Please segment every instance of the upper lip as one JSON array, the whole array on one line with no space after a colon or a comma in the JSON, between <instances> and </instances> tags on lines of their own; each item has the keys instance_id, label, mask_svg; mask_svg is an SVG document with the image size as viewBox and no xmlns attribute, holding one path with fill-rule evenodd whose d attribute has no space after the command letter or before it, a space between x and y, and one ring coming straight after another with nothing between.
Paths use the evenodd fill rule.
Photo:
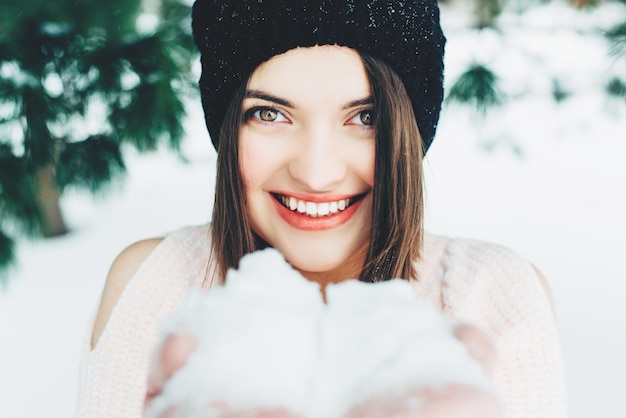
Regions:
<instances>
[{"instance_id":1,"label":"upper lip","mask_svg":"<svg viewBox=\"0 0 626 418\"><path fill-rule=\"evenodd\" d=\"M328 203L341 200L349 199L356 200L364 196L367 193L347 194L331 194L327 193L321 194L314 194L298 192L272 191L269 194L291 197L301 200L316 203Z\"/></svg>"}]
</instances>

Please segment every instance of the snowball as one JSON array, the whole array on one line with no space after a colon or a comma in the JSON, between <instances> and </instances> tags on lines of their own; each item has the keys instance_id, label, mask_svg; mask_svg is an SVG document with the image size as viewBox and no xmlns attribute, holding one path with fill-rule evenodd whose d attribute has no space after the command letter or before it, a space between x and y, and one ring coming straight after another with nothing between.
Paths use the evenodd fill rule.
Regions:
<instances>
[{"instance_id":1,"label":"snowball","mask_svg":"<svg viewBox=\"0 0 626 418\"><path fill-rule=\"evenodd\" d=\"M176 405L178 409L173 418L189 418L194 411L203 410L208 417L207 404L224 403L245 409L281 406L309 418L329 418L343 416L349 409L373 396L395 396L410 388L439 386L454 383L476 386L489 391L489 385L479 365L469 355L464 345L453 336L451 323L429 303L418 300L410 283L399 279L374 284L351 280L327 286L325 305L318 285L305 279L287 263L279 252L273 249L267 249L242 257L239 269L229 271L225 285L204 294L194 290L179 311L162 324L162 339L174 333L192 333L198 337L198 345L185 366L169 380L146 414L147 418L156 417L169 406Z\"/></svg>"}]
</instances>

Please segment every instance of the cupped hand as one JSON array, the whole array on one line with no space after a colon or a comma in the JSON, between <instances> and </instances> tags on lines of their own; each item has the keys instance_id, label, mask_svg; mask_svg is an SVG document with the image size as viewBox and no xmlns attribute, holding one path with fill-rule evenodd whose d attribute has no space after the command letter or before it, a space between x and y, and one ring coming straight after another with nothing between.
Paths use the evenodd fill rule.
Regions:
<instances>
[{"instance_id":1,"label":"cupped hand","mask_svg":"<svg viewBox=\"0 0 626 418\"><path fill-rule=\"evenodd\" d=\"M408 391L392 400L386 399L371 399L350 410L345 418L503 418L500 404L494 396L479 389L464 385L447 385L439 389L427 388L421 388Z\"/></svg>"},{"instance_id":2,"label":"cupped hand","mask_svg":"<svg viewBox=\"0 0 626 418\"><path fill-rule=\"evenodd\" d=\"M144 404L144 415L146 414L155 398L161 394L166 382L180 369L187 363L189 357L197 347L197 338L190 334L174 334L167 337L156 350L151 363L148 379L148 387ZM202 411L194 411L194 416L207 416L223 418L305 418L282 407L251 409L242 410L222 402L215 402L205 406ZM172 405L159 414L157 418L173 418L179 416L179 410L180 406Z\"/></svg>"},{"instance_id":3,"label":"cupped hand","mask_svg":"<svg viewBox=\"0 0 626 418\"><path fill-rule=\"evenodd\" d=\"M344 418L502 418L501 405L495 396L480 389L465 385L452 384L439 388L425 387L410 389L400 396L391 399L385 398L372 398L352 408ZM189 357L197 347L197 338L190 334L174 334L166 338L155 352L150 369L144 412L148 410L154 398L160 395L166 382L174 373L185 365ZM454 336L465 345L470 355L481 365L488 376L492 373L496 363L496 348L489 336L473 326L464 324L455 327ZM239 410L225 403L213 403L206 406L207 416L214 416L222 418L304 418L281 407L249 410ZM178 408L174 405L161 413L157 418L172 418L177 416ZM195 416L202 416L202 411L196 411Z\"/></svg>"},{"instance_id":4,"label":"cupped hand","mask_svg":"<svg viewBox=\"0 0 626 418\"><path fill-rule=\"evenodd\" d=\"M148 376L147 391L144 403L144 414L149 408L155 398L160 395L166 382L180 369L187 363L189 357L197 347L197 340L195 336L190 334L172 334L165 338L154 352L152 357ZM161 418L167 418L167 416L162 416Z\"/></svg>"},{"instance_id":5,"label":"cupped hand","mask_svg":"<svg viewBox=\"0 0 626 418\"><path fill-rule=\"evenodd\" d=\"M372 398L356 406L349 411L345 418L502 418L503 414L500 402L492 393L468 385L450 384L440 388L422 387L408 390L400 396L392 398ZM491 376L495 367L497 355L495 345L489 336L477 328L467 324L460 324L454 330L455 337L465 345L471 357L475 359L482 367L487 376Z\"/></svg>"},{"instance_id":6,"label":"cupped hand","mask_svg":"<svg viewBox=\"0 0 626 418\"><path fill-rule=\"evenodd\" d=\"M193 412L193 417L232 418L305 418L301 416L293 413L282 407L270 408L249 409L243 410L234 408L225 403L213 403ZM183 418L178 406L173 405L161 413L157 418Z\"/></svg>"}]
</instances>

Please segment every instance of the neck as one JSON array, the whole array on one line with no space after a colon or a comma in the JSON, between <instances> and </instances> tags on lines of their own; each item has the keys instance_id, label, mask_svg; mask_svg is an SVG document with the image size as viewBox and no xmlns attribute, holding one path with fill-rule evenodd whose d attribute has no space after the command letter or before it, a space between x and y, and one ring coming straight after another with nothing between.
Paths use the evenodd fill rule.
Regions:
<instances>
[{"instance_id":1,"label":"neck","mask_svg":"<svg viewBox=\"0 0 626 418\"><path fill-rule=\"evenodd\" d=\"M367 245L358 250L344 263L332 270L321 272L314 272L297 269L306 279L318 283L325 301L326 301L326 287L330 284L336 284L351 279L358 279L365 263L368 246Z\"/></svg>"}]
</instances>

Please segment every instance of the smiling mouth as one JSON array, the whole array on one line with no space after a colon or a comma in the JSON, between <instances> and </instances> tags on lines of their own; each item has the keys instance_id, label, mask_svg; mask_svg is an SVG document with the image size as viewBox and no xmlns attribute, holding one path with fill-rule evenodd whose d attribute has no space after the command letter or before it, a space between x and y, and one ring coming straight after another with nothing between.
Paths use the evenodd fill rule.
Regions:
<instances>
[{"instance_id":1,"label":"smiling mouth","mask_svg":"<svg viewBox=\"0 0 626 418\"><path fill-rule=\"evenodd\" d=\"M296 213L314 218L317 218L331 216L342 212L363 198L365 194L354 196L349 198L326 202L318 203L295 198L296 197L274 193L270 194L284 207Z\"/></svg>"}]
</instances>

